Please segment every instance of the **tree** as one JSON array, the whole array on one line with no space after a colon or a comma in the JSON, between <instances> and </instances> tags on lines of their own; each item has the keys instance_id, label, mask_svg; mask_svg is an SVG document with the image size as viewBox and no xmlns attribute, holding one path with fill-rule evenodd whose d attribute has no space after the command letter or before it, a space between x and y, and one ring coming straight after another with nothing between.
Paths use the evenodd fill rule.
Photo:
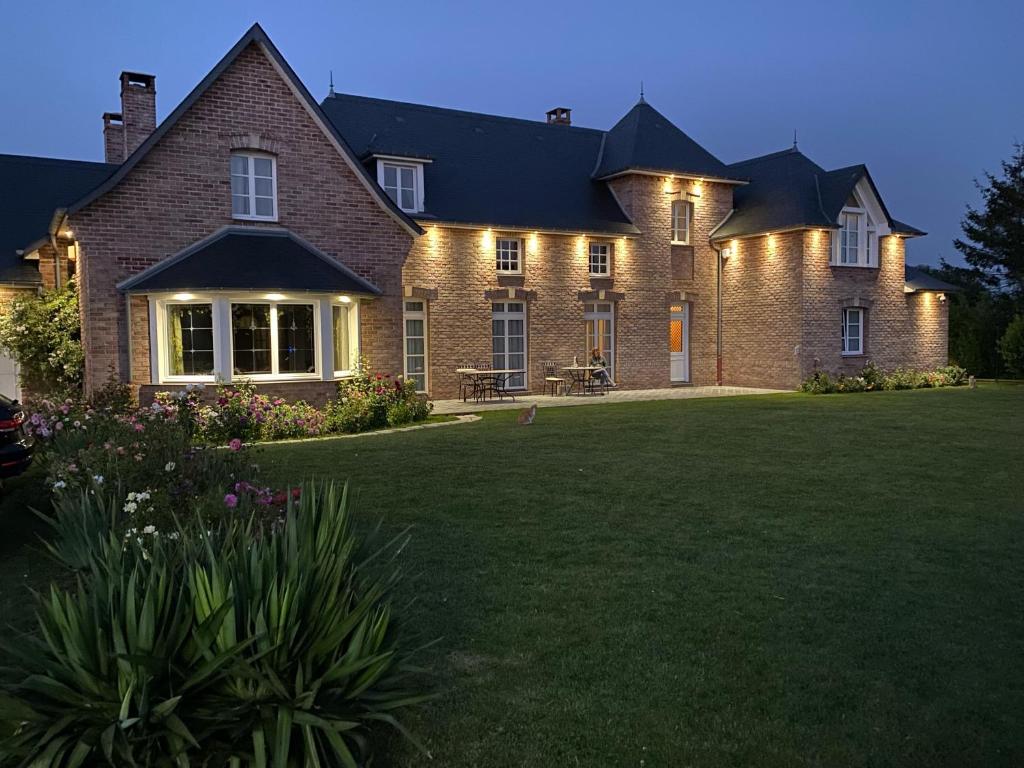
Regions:
<instances>
[{"instance_id":1,"label":"tree","mask_svg":"<svg viewBox=\"0 0 1024 768\"><path fill-rule=\"evenodd\" d=\"M0 347L19 363L22 384L34 395L78 395L81 391L84 368L84 356L81 339L77 288L72 280L66 288L39 296L17 297L11 302L7 312L0 319Z\"/></svg>"},{"instance_id":2,"label":"tree","mask_svg":"<svg viewBox=\"0 0 1024 768\"><path fill-rule=\"evenodd\" d=\"M1018 314L1008 326L1005 333L998 343L999 350L1004 360L1007 370L1016 377L1024 377L1024 316Z\"/></svg>"},{"instance_id":3,"label":"tree","mask_svg":"<svg viewBox=\"0 0 1024 768\"><path fill-rule=\"evenodd\" d=\"M997 177L985 172L985 183L975 182L983 198L983 210L977 210L970 206L961 224L965 239L957 239L953 242L967 262L981 273L988 284L1008 291L1019 300L1024 300L1024 144L1016 143L1012 159L1002 162L1002 177Z\"/></svg>"}]
</instances>

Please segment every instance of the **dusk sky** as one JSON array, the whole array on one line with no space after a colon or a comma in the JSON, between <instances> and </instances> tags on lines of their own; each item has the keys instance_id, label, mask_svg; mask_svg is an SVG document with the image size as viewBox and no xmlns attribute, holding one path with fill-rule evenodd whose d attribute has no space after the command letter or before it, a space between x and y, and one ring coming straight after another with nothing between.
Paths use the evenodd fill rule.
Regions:
<instances>
[{"instance_id":1,"label":"dusk sky","mask_svg":"<svg viewBox=\"0 0 1024 768\"><path fill-rule=\"evenodd\" d=\"M649 102L723 161L730 162L786 148L797 129L800 149L827 169L865 162L893 215L931 234L908 244L910 263L961 262L952 244L966 204L979 200L972 181L1010 155L1014 140L1024 140L1023 2L594 2L303 2L96 2L5 3L0 89L0 152L102 160L101 113L119 109L118 74L123 68L157 75L158 118L163 119L255 21L259 21L316 98L325 97L331 69L337 91L533 119L555 106L571 106L574 125L608 129L637 101L641 79Z\"/></svg>"}]
</instances>

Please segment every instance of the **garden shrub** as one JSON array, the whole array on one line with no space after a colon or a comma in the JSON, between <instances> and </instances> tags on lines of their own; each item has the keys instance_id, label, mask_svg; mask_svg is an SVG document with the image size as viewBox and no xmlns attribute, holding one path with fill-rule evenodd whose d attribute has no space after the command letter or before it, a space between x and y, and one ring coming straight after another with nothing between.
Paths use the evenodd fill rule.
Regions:
<instances>
[{"instance_id":1,"label":"garden shrub","mask_svg":"<svg viewBox=\"0 0 1024 768\"><path fill-rule=\"evenodd\" d=\"M78 396L81 392L84 370L84 355L81 339L77 288L71 280L65 288L38 296L17 296L11 299L0 319L0 347L18 362L23 385L34 394L45 396Z\"/></svg>"},{"instance_id":2,"label":"garden shrub","mask_svg":"<svg viewBox=\"0 0 1024 768\"><path fill-rule=\"evenodd\" d=\"M369 553L353 533L346 489L333 485L305 485L298 494L288 493L281 518L270 525L241 514L213 526L209 531L139 532L97 538L75 590L54 588L36 604L42 636L4 640L5 650L14 661L0 689L0 714L18 726L0 737L0 763L24 765L256 766L367 765L372 758L367 732L383 722L404 731L394 714L425 700L394 622L389 598L399 576L394 562L405 543L404 535ZM258 503L263 491L242 490L237 507ZM78 502L84 508L98 506L97 496L82 494ZM86 517L103 517L93 509Z\"/></svg>"},{"instance_id":3,"label":"garden shrub","mask_svg":"<svg viewBox=\"0 0 1024 768\"><path fill-rule=\"evenodd\" d=\"M369 374L361 362L354 376L339 383L339 399L329 406L328 423L343 432L357 432L389 426L396 426L425 419L429 416L432 405L415 392L415 380L380 373Z\"/></svg>"},{"instance_id":4,"label":"garden shrub","mask_svg":"<svg viewBox=\"0 0 1024 768\"><path fill-rule=\"evenodd\" d=\"M868 362L863 368L858 376L849 376L842 374L834 377L823 371L817 371L801 383L800 390L812 394L821 394L883 390L887 391L934 387L959 386L965 383L967 376L966 370L954 365L942 367L934 371L922 371L900 368L885 373L872 362Z\"/></svg>"},{"instance_id":5,"label":"garden shrub","mask_svg":"<svg viewBox=\"0 0 1024 768\"><path fill-rule=\"evenodd\" d=\"M1007 370L1012 375L1018 377L1024 377L1024 315L1017 315L1009 324L998 343L998 348Z\"/></svg>"}]
</instances>

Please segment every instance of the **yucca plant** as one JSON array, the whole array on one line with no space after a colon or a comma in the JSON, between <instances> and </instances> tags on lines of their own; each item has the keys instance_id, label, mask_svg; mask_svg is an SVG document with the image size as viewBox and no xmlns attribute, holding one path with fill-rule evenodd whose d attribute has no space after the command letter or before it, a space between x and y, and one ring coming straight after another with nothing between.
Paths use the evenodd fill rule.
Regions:
<instances>
[{"instance_id":1,"label":"yucca plant","mask_svg":"<svg viewBox=\"0 0 1024 768\"><path fill-rule=\"evenodd\" d=\"M341 765L354 768L370 755L365 735L372 725L383 722L407 734L394 713L430 698L417 689L414 676L422 671L409 664L409 654L400 648L388 598L400 572L390 559L398 555L407 538L401 535L369 555L358 552L352 528L346 486L306 484L298 500L290 500L283 524L273 535L256 537L229 536L218 551L213 540L206 540L205 557L192 564L189 581L197 621L210 621L227 599L234 606L219 630L211 655L251 640L238 654L238 662L208 692L198 715L210 737L206 744L239 765L280 768Z\"/></svg>"},{"instance_id":2,"label":"yucca plant","mask_svg":"<svg viewBox=\"0 0 1024 768\"><path fill-rule=\"evenodd\" d=\"M415 685L416 670L399 644L388 597L399 575L394 561L407 538L402 535L370 554L361 551L351 525L346 488L330 484L302 486L299 501L290 501L281 522L267 529L235 518L205 533L202 525L178 529L179 538L98 536L92 552L87 552L94 528L86 523L73 552L85 559L75 591L52 590L38 605L40 636L6 644L6 653L16 661L0 694L0 717L12 733L0 739L0 764L49 768L106 765L306 768L340 765L355 768L369 758L367 731L380 722L404 731L394 713L428 699ZM108 511L101 500L83 494L83 520L101 519ZM77 525L71 513L64 522Z\"/></svg>"},{"instance_id":3,"label":"yucca plant","mask_svg":"<svg viewBox=\"0 0 1024 768\"><path fill-rule=\"evenodd\" d=\"M156 540L145 547L134 541L122 542L113 534L98 542L87 571L80 575L74 592L51 587L49 595L38 597L39 634L4 643L5 654L14 661L0 697L0 717L11 731L0 743L0 764L52 768L102 765L189 766L189 752L202 736L187 725L181 711L184 703L199 695L237 655L240 647L215 649L215 639L231 608L228 600L214 607L201 619L196 618L184 573L186 560L178 549Z\"/></svg>"}]
</instances>

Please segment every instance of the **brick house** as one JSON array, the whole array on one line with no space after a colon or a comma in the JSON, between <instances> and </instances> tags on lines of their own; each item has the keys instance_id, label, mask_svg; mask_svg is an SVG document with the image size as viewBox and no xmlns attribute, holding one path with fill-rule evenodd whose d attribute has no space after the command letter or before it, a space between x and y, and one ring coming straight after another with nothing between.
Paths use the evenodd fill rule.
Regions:
<instances>
[{"instance_id":1,"label":"brick house","mask_svg":"<svg viewBox=\"0 0 1024 768\"><path fill-rule=\"evenodd\" d=\"M609 131L572 126L568 108L553 109L542 123L333 93L317 104L258 25L250 30L158 127L153 76L121 74L121 112L103 114L105 164L0 156L0 180L10 190L29 184L32 215L0 228L0 291L53 287L75 274L80 288L87 389L101 386L111 373L139 388L141 398L189 383L249 379L284 396L322 402L363 355L374 369L403 372L433 397L455 397L460 365L485 363L518 371L509 386L541 392L546 362L562 366L598 346L622 388L725 384L792 388L815 368L853 372L870 359L884 366L935 367L947 362L947 285L904 266L904 240L924 233L891 217L864 165L827 172L795 149L727 166L642 100Z\"/></svg>"}]
</instances>

